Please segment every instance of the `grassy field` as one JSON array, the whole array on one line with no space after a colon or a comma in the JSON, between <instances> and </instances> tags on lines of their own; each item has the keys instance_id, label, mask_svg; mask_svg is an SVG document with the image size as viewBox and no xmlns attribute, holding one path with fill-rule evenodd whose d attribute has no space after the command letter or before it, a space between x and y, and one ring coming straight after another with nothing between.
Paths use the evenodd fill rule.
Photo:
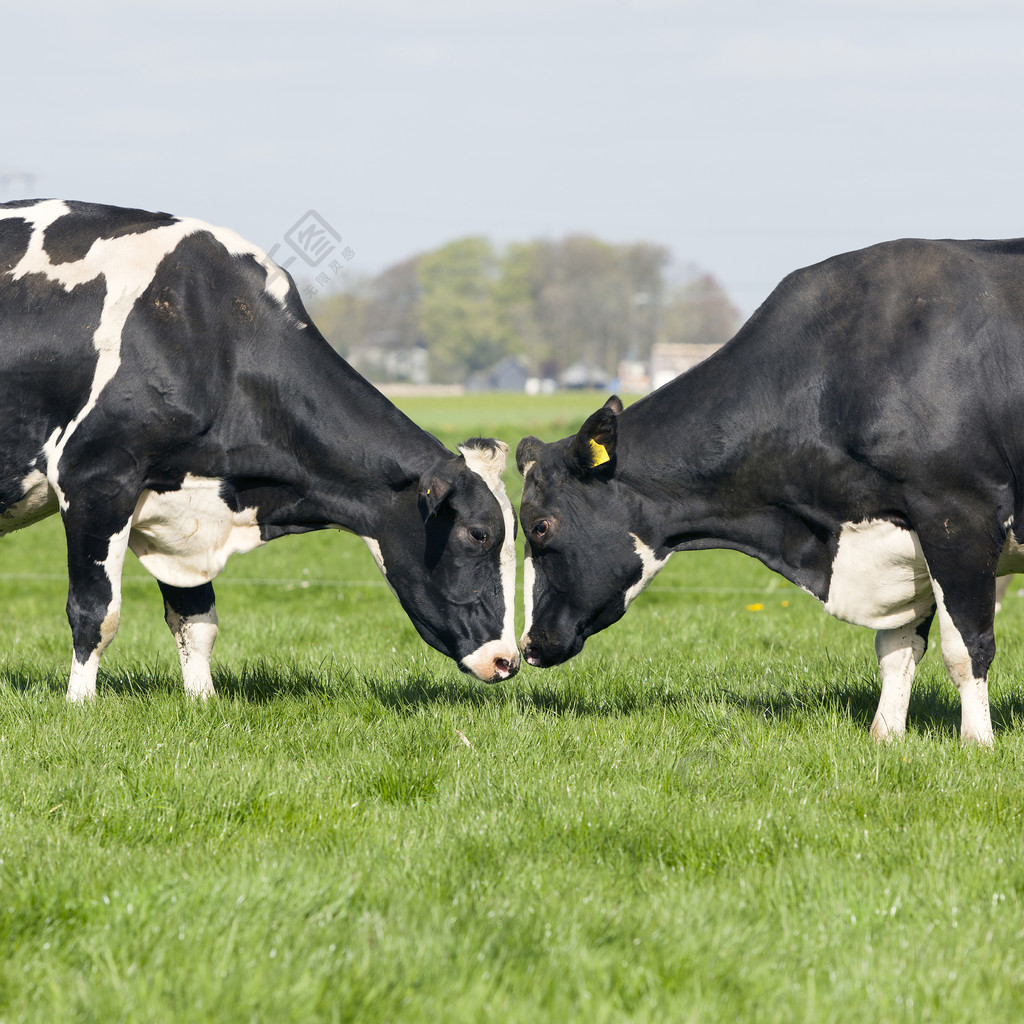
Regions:
<instances>
[{"instance_id":1,"label":"grassy field","mask_svg":"<svg viewBox=\"0 0 1024 1024\"><path fill-rule=\"evenodd\" d=\"M282 540L233 561L217 586L221 624L214 678L221 697L202 706L185 699L156 586L134 562L126 568L122 628L101 672L99 700L85 708L63 702L69 653L61 529L53 520L4 540L0 549L0 937L0 1021L432 1022L1011 1021L1024 1011L1024 649L1024 601L1011 595L1001 613L992 686L996 750L960 749L958 701L933 650L922 665L905 742L880 749L866 735L878 693L870 632L831 621L816 603L751 560L724 551L677 556L617 627L590 640L582 657L557 670L525 670L510 684L490 688L468 679L419 641L358 539L334 533ZM402 401L413 417L451 444L473 433L564 435L601 401L593 396L513 401L489 396L453 402Z\"/></svg>"}]
</instances>

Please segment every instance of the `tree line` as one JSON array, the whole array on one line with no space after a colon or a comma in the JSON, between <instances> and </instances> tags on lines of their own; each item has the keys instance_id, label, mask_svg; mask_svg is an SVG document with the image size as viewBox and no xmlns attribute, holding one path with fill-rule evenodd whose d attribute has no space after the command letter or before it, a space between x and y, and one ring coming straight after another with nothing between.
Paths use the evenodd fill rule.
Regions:
<instances>
[{"instance_id":1,"label":"tree line","mask_svg":"<svg viewBox=\"0 0 1024 1024\"><path fill-rule=\"evenodd\" d=\"M498 247L485 237L465 237L405 260L371 277L348 277L340 291L315 298L310 310L324 335L358 369L372 380L460 383L510 355L518 357L533 376L557 379L569 367L583 362L614 377L621 359L647 360L654 343L722 343L734 333L741 317L725 291L712 275L692 269L671 275L672 259L668 248L651 243L615 244L578 234L558 240L537 240Z\"/></svg>"}]
</instances>

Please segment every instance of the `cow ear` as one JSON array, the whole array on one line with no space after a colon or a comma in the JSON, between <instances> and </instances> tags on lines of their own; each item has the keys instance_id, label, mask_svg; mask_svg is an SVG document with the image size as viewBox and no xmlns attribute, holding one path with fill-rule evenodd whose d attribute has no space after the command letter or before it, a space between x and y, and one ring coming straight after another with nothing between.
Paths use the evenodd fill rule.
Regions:
<instances>
[{"instance_id":1,"label":"cow ear","mask_svg":"<svg viewBox=\"0 0 1024 1024\"><path fill-rule=\"evenodd\" d=\"M617 438L617 417L623 407L618 396L612 395L604 406L588 418L570 445L568 456L571 467L585 475L594 473L610 475L614 468Z\"/></svg>"},{"instance_id":2,"label":"cow ear","mask_svg":"<svg viewBox=\"0 0 1024 1024\"><path fill-rule=\"evenodd\" d=\"M420 478L418 501L422 517L425 521L436 515L443 504L451 497L455 490L457 472L451 460L438 464Z\"/></svg>"},{"instance_id":3,"label":"cow ear","mask_svg":"<svg viewBox=\"0 0 1024 1024\"><path fill-rule=\"evenodd\" d=\"M516 449L516 459L517 467L521 475L525 475L526 468L536 460L543 446L543 442L533 436L528 436L521 439Z\"/></svg>"}]
</instances>

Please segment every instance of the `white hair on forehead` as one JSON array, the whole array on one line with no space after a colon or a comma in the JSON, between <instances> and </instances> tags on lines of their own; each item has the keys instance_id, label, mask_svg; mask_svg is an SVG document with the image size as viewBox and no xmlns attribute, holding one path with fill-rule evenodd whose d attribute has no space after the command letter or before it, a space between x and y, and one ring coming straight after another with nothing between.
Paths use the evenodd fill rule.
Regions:
<instances>
[{"instance_id":1,"label":"white hair on forehead","mask_svg":"<svg viewBox=\"0 0 1024 1024\"><path fill-rule=\"evenodd\" d=\"M498 484L505 469L509 448L507 444L499 440L491 439L471 439L458 448L465 460L468 468L479 474L488 484Z\"/></svg>"},{"instance_id":2,"label":"white hair on forehead","mask_svg":"<svg viewBox=\"0 0 1024 1024\"><path fill-rule=\"evenodd\" d=\"M499 571L504 602L504 616L501 640L508 650L517 651L515 632L516 559L515 546L515 514L502 480L509 448L507 444L499 440L488 438L471 438L458 448L468 468L480 476L493 494L500 508L504 525L504 536L499 557ZM463 664L467 664L467 659L463 659Z\"/></svg>"}]
</instances>

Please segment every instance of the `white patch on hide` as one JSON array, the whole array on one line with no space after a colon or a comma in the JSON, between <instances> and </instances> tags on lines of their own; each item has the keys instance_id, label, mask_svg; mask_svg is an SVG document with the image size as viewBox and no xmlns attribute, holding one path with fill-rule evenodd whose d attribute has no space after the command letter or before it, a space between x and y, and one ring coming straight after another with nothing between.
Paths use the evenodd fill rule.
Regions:
<instances>
[{"instance_id":1,"label":"white patch on hide","mask_svg":"<svg viewBox=\"0 0 1024 1024\"><path fill-rule=\"evenodd\" d=\"M397 598L398 596L390 581L379 542L375 538L368 536L360 536L370 551L378 568L388 587L392 594Z\"/></svg>"},{"instance_id":2,"label":"white patch on hide","mask_svg":"<svg viewBox=\"0 0 1024 1024\"><path fill-rule=\"evenodd\" d=\"M0 536L28 526L56 512L58 507L57 497L43 473L38 470L33 470L22 480L22 497L13 503L0 514Z\"/></svg>"},{"instance_id":3,"label":"white patch on hide","mask_svg":"<svg viewBox=\"0 0 1024 1024\"><path fill-rule=\"evenodd\" d=\"M532 627L536 581L536 574L533 564L531 548L528 538L524 539L524 630L519 641L523 644L528 637ZM525 490L528 476L535 464L535 460L524 465L522 472Z\"/></svg>"},{"instance_id":4,"label":"white patch on hide","mask_svg":"<svg viewBox=\"0 0 1024 1024\"><path fill-rule=\"evenodd\" d=\"M76 429L95 407L100 395L116 374L121 364L121 346L123 329L136 303L153 281L161 261L187 237L201 233L209 233L224 246L229 255L251 255L262 263L267 273L266 292L282 304L290 287L287 275L277 269L264 252L228 229L217 228L193 218L181 218L135 233L110 238L98 237L81 259L53 264L44 246L45 230L61 217L71 212L64 201L50 200L10 213L31 222L33 229L25 254L9 272L13 281L30 274L39 274L69 290L103 276L105 294L99 321L92 339L98 357L88 399L72 420L49 440L47 448L47 476L56 491L61 508L67 510L67 502L58 484L57 470L62 456Z\"/></svg>"},{"instance_id":5,"label":"white patch on hide","mask_svg":"<svg viewBox=\"0 0 1024 1024\"><path fill-rule=\"evenodd\" d=\"M220 496L220 480L189 475L185 477L180 490L161 493L146 490L140 496L132 521L129 545L145 568L158 580L176 587L194 587L210 581L221 572L231 554L247 552L263 544L255 508L246 508L235 514Z\"/></svg>"},{"instance_id":6,"label":"white patch on hide","mask_svg":"<svg viewBox=\"0 0 1024 1024\"><path fill-rule=\"evenodd\" d=\"M626 590L624 597L624 610L646 588L654 577L666 565L671 552L662 559L657 558L653 549L648 546L635 534L629 534L633 541L635 550L642 563L641 577L638 581Z\"/></svg>"},{"instance_id":7,"label":"white patch on hide","mask_svg":"<svg viewBox=\"0 0 1024 1024\"><path fill-rule=\"evenodd\" d=\"M923 620L934 601L929 573L916 532L902 528L888 520L875 520L843 524L833 565L829 590L825 605L825 610L840 620L881 630L893 629Z\"/></svg>"},{"instance_id":8,"label":"white patch on hide","mask_svg":"<svg viewBox=\"0 0 1024 1024\"><path fill-rule=\"evenodd\" d=\"M525 620L523 638L527 637L532 627L534 600L534 591L536 584L536 576L529 541L525 541L524 574L524 616Z\"/></svg>"},{"instance_id":9,"label":"white patch on hide","mask_svg":"<svg viewBox=\"0 0 1024 1024\"><path fill-rule=\"evenodd\" d=\"M289 277L270 257L265 251L249 242L230 229L211 226L199 221L190 221L196 226L196 230L209 230L231 255L252 255L264 269L267 276L264 290L280 304L284 304L291 287Z\"/></svg>"}]
</instances>

